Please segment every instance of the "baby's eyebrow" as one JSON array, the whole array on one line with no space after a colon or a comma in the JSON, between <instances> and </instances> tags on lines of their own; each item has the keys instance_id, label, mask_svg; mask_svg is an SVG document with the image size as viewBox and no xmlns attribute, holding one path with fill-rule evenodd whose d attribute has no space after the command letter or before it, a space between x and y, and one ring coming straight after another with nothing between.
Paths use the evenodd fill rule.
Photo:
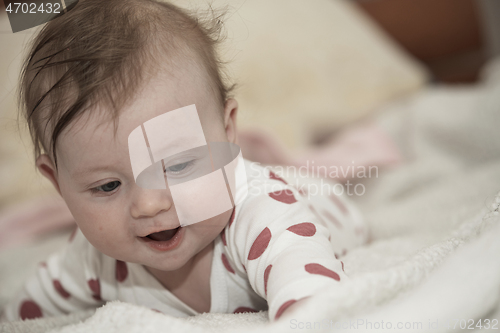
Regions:
<instances>
[{"instance_id":1,"label":"baby's eyebrow","mask_svg":"<svg viewBox=\"0 0 500 333\"><path fill-rule=\"evenodd\" d=\"M105 166L97 166L91 167L86 169L78 170L72 173L72 177L78 178L91 174L95 172L102 171L106 171L114 169L114 166L112 165L107 165Z\"/></svg>"}]
</instances>

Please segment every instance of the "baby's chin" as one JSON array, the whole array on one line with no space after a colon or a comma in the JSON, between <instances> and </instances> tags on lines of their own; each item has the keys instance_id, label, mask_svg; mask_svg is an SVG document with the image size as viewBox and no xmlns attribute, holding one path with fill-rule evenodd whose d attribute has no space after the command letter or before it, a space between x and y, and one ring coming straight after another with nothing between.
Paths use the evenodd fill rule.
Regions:
<instances>
[{"instance_id":1,"label":"baby's chin","mask_svg":"<svg viewBox=\"0 0 500 333\"><path fill-rule=\"evenodd\" d=\"M183 267L187 262L190 258L182 258L178 256L170 258L162 258L159 256L149 253L145 253L141 256L138 255L139 251L137 251L133 254L129 255L110 253L109 254L103 253L106 255L116 260L123 261L129 263L137 264L143 266L147 269L151 269L161 271L174 271L179 269Z\"/></svg>"},{"instance_id":2,"label":"baby's chin","mask_svg":"<svg viewBox=\"0 0 500 333\"><path fill-rule=\"evenodd\" d=\"M142 260L136 263L145 267L150 272L154 271L169 272L179 270L186 266L191 260L195 258L195 255L187 255L185 256L176 256L171 258L167 258L160 260L157 258L151 258L151 260Z\"/></svg>"},{"instance_id":3,"label":"baby's chin","mask_svg":"<svg viewBox=\"0 0 500 333\"><path fill-rule=\"evenodd\" d=\"M166 272L170 272L178 270L182 268L186 263L170 263L166 264L164 263L160 264L153 262L151 263L147 263L141 264L144 268L150 272L157 271Z\"/></svg>"},{"instance_id":4,"label":"baby's chin","mask_svg":"<svg viewBox=\"0 0 500 333\"><path fill-rule=\"evenodd\" d=\"M180 244L184 245L169 251L162 252L152 249L141 241L140 240L135 244L139 246L131 247L132 251L112 253L109 256L115 259L144 266L150 268L161 271L174 271L183 267L200 252L198 248L198 244L187 246L185 246L190 244Z\"/></svg>"}]
</instances>

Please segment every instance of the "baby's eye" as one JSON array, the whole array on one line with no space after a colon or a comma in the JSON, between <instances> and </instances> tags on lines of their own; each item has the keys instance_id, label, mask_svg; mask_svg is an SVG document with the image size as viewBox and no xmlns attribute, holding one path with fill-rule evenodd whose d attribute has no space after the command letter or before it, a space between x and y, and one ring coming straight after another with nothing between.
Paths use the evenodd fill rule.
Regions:
<instances>
[{"instance_id":1,"label":"baby's eye","mask_svg":"<svg viewBox=\"0 0 500 333\"><path fill-rule=\"evenodd\" d=\"M110 192L116 189L121 183L118 181L114 181L97 187L93 189L93 192Z\"/></svg>"},{"instance_id":2,"label":"baby's eye","mask_svg":"<svg viewBox=\"0 0 500 333\"><path fill-rule=\"evenodd\" d=\"M166 167L165 172L170 172L174 174L180 173L181 172L187 168L193 161L190 161L186 162L178 164L168 167Z\"/></svg>"}]
</instances>

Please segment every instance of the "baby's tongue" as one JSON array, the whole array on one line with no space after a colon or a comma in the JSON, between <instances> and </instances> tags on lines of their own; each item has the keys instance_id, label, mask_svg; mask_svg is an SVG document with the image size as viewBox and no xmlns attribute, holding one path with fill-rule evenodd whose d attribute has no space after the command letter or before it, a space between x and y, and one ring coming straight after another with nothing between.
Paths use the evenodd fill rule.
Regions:
<instances>
[{"instance_id":1,"label":"baby's tongue","mask_svg":"<svg viewBox=\"0 0 500 333\"><path fill-rule=\"evenodd\" d=\"M166 241L171 239L177 231L177 227L176 229L162 231L160 232L150 234L148 237L149 238L156 241Z\"/></svg>"}]
</instances>

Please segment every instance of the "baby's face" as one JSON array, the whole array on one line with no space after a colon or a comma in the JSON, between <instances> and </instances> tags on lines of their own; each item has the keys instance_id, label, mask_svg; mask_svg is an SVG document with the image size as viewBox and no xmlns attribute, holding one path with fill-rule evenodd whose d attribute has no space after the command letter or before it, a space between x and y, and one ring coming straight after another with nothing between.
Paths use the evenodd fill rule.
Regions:
<instances>
[{"instance_id":1,"label":"baby's face","mask_svg":"<svg viewBox=\"0 0 500 333\"><path fill-rule=\"evenodd\" d=\"M191 73L176 73L175 79L161 73L149 82L138 96L124 108L119 117L117 132L115 138L113 123L95 112L93 116L88 112L80 119L71 124L62 134L58 142L58 151L59 167L57 179L60 190L79 227L90 243L104 254L123 261L138 263L155 269L168 271L180 268L190 259L213 241L228 222L232 209L210 219L180 228L175 237L174 247L156 247L144 237L150 234L168 229L179 227L179 220L169 190L143 189L136 184L132 170L128 146L128 135L136 128L148 120L172 110L192 104L196 105L207 142L235 142L234 118L229 118L230 130L217 114L224 111L210 97L210 93L204 81L200 82L200 76L191 69ZM226 112L231 109L235 111L237 103L233 100L226 104Z\"/></svg>"}]
</instances>

